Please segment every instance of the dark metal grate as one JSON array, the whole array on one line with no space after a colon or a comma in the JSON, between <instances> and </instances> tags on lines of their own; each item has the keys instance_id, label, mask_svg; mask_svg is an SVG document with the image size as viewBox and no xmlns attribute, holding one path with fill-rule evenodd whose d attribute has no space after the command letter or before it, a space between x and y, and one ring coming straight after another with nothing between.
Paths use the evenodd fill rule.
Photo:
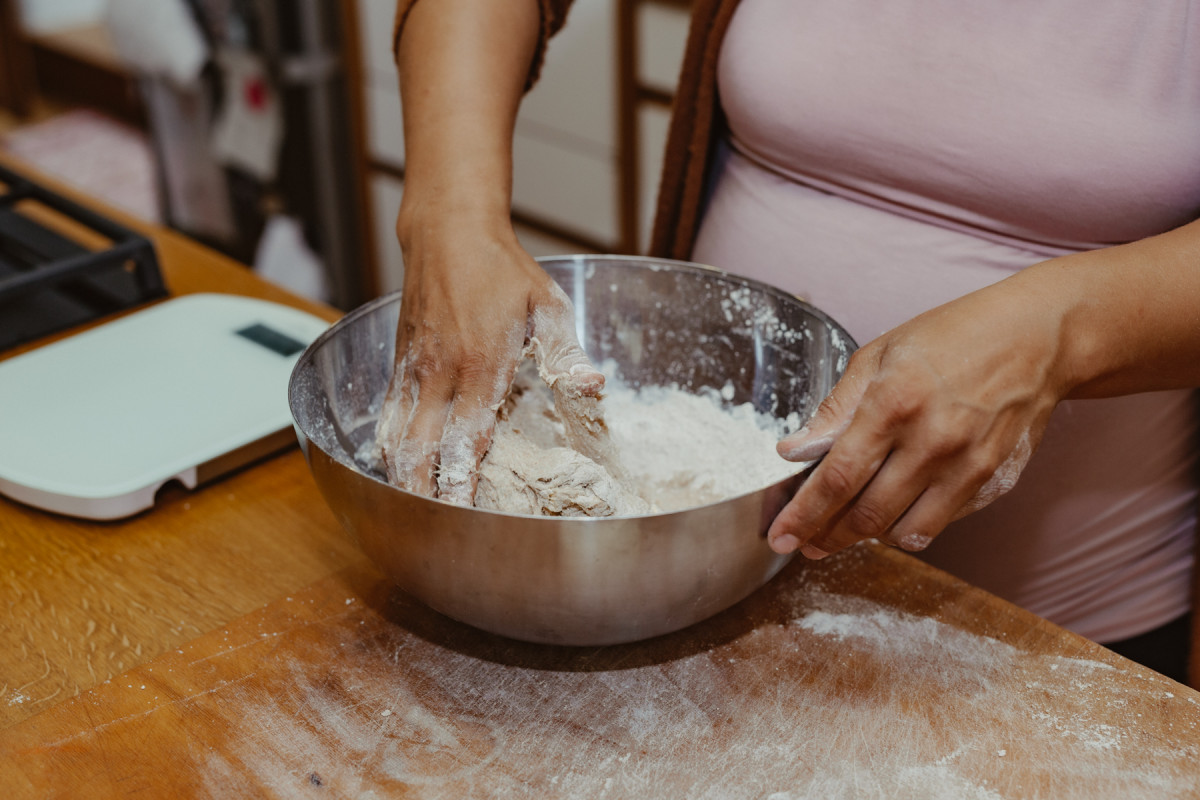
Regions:
<instances>
[{"instance_id":1,"label":"dark metal grate","mask_svg":"<svg viewBox=\"0 0 1200 800\"><path fill-rule=\"evenodd\" d=\"M0 183L6 185L0 197L0 350L158 298L166 294L153 244L147 238L53 192L0 165ZM108 243L99 249L90 249L28 215L22 200L48 208L103 237Z\"/></svg>"}]
</instances>

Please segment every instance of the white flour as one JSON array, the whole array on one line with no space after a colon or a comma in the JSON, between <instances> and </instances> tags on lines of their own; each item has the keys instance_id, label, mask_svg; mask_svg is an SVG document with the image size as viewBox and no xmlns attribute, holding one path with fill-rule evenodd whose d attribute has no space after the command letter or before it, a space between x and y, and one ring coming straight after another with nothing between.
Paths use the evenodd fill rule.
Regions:
<instances>
[{"instance_id":1,"label":"white flour","mask_svg":"<svg viewBox=\"0 0 1200 800\"><path fill-rule=\"evenodd\" d=\"M786 432L786 423L758 413L752 405L722 406L732 395L732 386L695 395L674 387L646 387L636 391L610 378L601 410L620 466L615 472L570 448L551 394L533 371L522 369L498 425L491 449L481 466L476 506L513 513L573 516L625 516L686 509L762 489L797 472L800 467L778 457L774 443Z\"/></svg>"}]
</instances>

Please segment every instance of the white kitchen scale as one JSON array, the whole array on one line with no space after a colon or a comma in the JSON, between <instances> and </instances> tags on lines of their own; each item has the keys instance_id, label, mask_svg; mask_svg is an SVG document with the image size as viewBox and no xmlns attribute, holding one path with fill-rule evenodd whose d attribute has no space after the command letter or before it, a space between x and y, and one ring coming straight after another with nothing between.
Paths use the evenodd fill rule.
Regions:
<instances>
[{"instance_id":1,"label":"white kitchen scale","mask_svg":"<svg viewBox=\"0 0 1200 800\"><path fill-rule=\"evenodd\" d=\"M290 372L304 348L329 325L311 314L272 302L225 294L183 295L0 363L0 492L25 504L73 516L106 520L127 517L154 506L156 492L174 479L190 489L294 442L287 392Z\"/></svg>"}]
</instances>

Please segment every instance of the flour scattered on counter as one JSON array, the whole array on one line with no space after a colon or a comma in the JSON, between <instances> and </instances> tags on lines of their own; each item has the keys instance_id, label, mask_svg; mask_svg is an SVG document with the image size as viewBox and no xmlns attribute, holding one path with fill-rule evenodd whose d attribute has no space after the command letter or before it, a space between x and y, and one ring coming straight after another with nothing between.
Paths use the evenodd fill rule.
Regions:
<instances>
[{"instance_id":1,"label":"flour scattered on counter","mask_svg":"<svg viewBox=\"0 0 1200 800\"><path fill-rule=\"evenodd\" d=\"M1032 718L1064 736L1073 737L1086 747L1098 750L1107 750L1119 747L1122 739L1119 729L1113 725L1101 724L1096 724L1088 726L1080 726L1077 720L1065 720L1055 715L1043 713L1033 713Z\"/></svg>"},{"instance_id":2,"label":"flour scattered on counter","mask_svg":"<svg viewBox=\"0 0 1200 800\"><path fill-rule=\"evenodd\" d=\"M966 705L987 715L973 720L970 714L954 715L965 731L983 725L1003 724L1024 733L1041 748L1060 748L1075 752L1079 770L1087 760L1079 754L1090 753L1099 756L1120 751L1130 737L1141 734L1128 726L1128 706L1140 697L1135 693L1113 696L1117 669L1110 664L1055 655L1033 656L998 640L962 631L933 619L900 613L856 598L828 596L814 590L805 601L819 607L800 614L792 623L818 636L836 641L853 653L884 663L898 684L890 690L900 697L908 690L927 691L930 686L949 696L978 699ZM1126 771L1121 760L1098 762L1091 769L1112 770L1112 777L1133 785L1160 786L1161 776ZM987 707L988 698L1023 687L1023 702L1010 708ZM1185 739L1177 743L1181 752L1199 750ZM1105 704L1092 703L1089 698L1097 694L1108 697ZM1008 747L994 752L1001 757L1009 756Z\"/></svg>"},{"instance_id":3,"label":"flour scattered on counter","mask_svg":"<svg viewBox=\"0 0 1200 800\"><path fill-rule=\"evenodd\" d=\"M1200 710L1169 681L1096 661L1028 652L926 616L903 613L864 598L823 592L815 575L792 579L747 630L665 657L654 645L592 650L571 668L520 645L475 651L470 637L448 644L407 630L402 606L382 618L359 603L347 611L338 636L305 639L303 657L279 652L274 681L232 681L188 701L228 720L228 748L191 754L211 796L294 795L314 773L337 796L383 797L403 791L430 800L483 796L504 800L529 798L684 797L706 800L1002 800L1028 797L1080 800L1138 797L1194 799ZM1166 703L1175 705L1171 732L1151 723Z\"/></svg>"},{"instance_id":4,"label":"flour scattered on counter","mask_svg":"<svg viewBox=\"0 0 1200 800\"><path fill-rule=\"evenodd\" d=\"M928 617L911 616L875 606L859 606L844 599L837 604L848 606L847 612L813 611L796 620L795 624L817 635L852 641L859 647L866 646L885 652L893 660L908 659L919 661L936 652L943 654L954 665L972 670L975 674L984 675L1012 658L1018 651L1006 643L960 631ZM937 681L940 675L948 675L950 671L940 670L930 678Z\"/></svg>"}]
</instances>

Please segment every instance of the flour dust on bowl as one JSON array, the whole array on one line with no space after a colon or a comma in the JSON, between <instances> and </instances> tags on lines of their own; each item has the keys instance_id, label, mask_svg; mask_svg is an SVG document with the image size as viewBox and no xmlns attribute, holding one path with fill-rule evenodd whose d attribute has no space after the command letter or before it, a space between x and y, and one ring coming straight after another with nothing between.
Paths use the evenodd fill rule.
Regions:
<instances>
[{"instance_id":1,"label":"flour dust on bowl","mask_svg":"<svg viewBox=\"0 0 1200 800\"><path fill-rule=\"evenodd\" d=\"M400 298L398 292L372 301L348 314L311 345L298 361L289 386L289 400L298 438L320 490L333 511L370 559L402 588L440 613L473 626L520 640L551 644L594 645L634 641L678 630L728 608L767 582L788 560L772 552L764 539L767 526L801 480L794 472L768 486L694 508L641 516L591 518L517 515L464 507L414 494L389 484L360 457L371 444L392 371ZM576 305L576 332L588 355L628 388L675 386L693 393L717 392L732 406L751 402L757 411L798 425L806 419L835 384L856 344L830 317L781 290L702 266L675 261L619 256L569 256L538 260Z\"/></svg>"}]
</instances>

